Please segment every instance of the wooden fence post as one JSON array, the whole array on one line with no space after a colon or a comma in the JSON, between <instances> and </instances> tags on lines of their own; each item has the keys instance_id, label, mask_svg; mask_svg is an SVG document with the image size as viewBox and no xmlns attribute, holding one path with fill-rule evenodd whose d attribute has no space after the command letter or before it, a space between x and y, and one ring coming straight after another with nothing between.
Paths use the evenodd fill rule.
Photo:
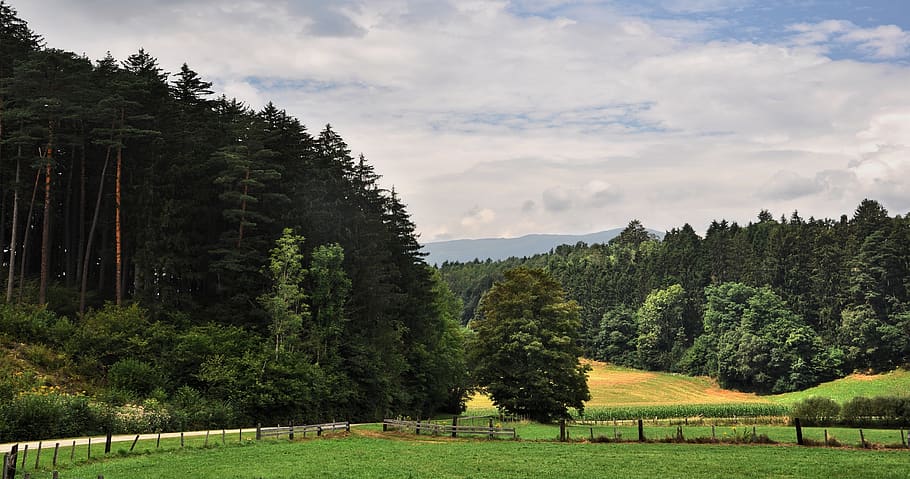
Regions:
<instances>
[{"instance_id":1,"label":"wooden fence post","mask_svg":"<svg viewBox=\"0 0 910 479\"><path fill-rule=\"evenodd\" d=\"M7 479L8 477L8 468L9 454L5 453L3 454L2 469L1 471L0 469L0 479Z\"/></svg>"},{"instance_id":2,"label":"wooden fence post","mask_svg":"<svg viewBox=\"0 0 910 479\"><path fill-rule=\"evenodd\" d=\"M52 479L59 479L59 472L55 470L52 473Z\"/></svg>"},{"instance_id":3,"label":"wooden fence post","mask_svg":"<svg viewBox=\"0 0 910 479\"><path fill-rule=\"evenodd\" d=\"M824 443L827 448L829 445L829 438L827 429L824 429Z\"/></svg>"},{"instance_id":4,"label":"wooden fence post","mask_svg":"<svg viewBox=\"0 0 910 479\"><path fill-rule=\"evenodd\" d=\"M565 442L567 437L566 430L566 426L565 419L560 419L559 424L560 429L559 432L559 441L561 442Z\"/></svg>"},{"instance_id":5,"label":"wooden fence post","mask_svg":"<svg viewBox=\"0 0 910 479\"><path fill-rule=\"evenodd\" d=\"M451 437L456 438L454 437L457 437L458 415L452 417L452 428Z\"/></svg>"},{"instance_id":6,"label":"wooden fence post","mask_svg":"<svg viewBox=\"0 0 910 479\"><path fill-rule=\"evenodd\" d=\"M222 445L225 445L226 443L226 431L224 428L222 431Z\"/></svg>"},{"instance_id":7,"label":"wooden fence post","mask_svg":"<svg viewBox=\"0 0 910 479\"><path fill-rule=\"evenodd\" d=\"M351 425L350 426L350 421L349 421L345 423L345 431L349 433Z\"/></svg>"},{"instance_id":8,"label":"wooden fence post","mask_svg":"<svg viewBox=\"0 0 910 479\"><path fill-rule=\"evenodd\" d=\"M21 467L24 471L26 468L26 463L28 451L28 444L25 444L25 446L23 452L22 463Z\"/></svg>"},{"instance_id":9,"label":"wooden fence post","mask_svg":"<svg viewBox=\"0 0 910 479\"><path fill-rule=\"evenodd\" d=\"M712 441L716 441L715 425L713 423L711 427L712 435Z\"/></svg>"},{"instance_id":10,"label":"wooden fence post","mask_svg":"<svg viewBox=\"0 0 910 479\"><path fill-rule=\"evenodd\" d=\"M900 430L901 436L901 442L902 446L907 447L908 445L906 441L905 442L905 437L904 430L902 429Z\"/></svg>"},{"instance_id":11,"label":"wooden fence post","mask_svg":"<svg viewBox=\"0 0 910 479\"><path fill-rule=\"evenodd\" d=\"M11 449L7 459L4 469L5 476L7 479L11 479L15 478L16 471L16 467L18 456L18 451L19 445L15 444Z\"/></svg>"},{"instance_id":12,"label":"wooden fence post","mask_svg":"<svg viewBox=\"0 0 910 479\"><path fill-rule=\"evenodd\" d=\"M58 442L56 443L55 444L54 453L52 462L52 466L56 468L60 443Z\"/></svg>"},{"instance_id":13,"label":"wooden fence post","mask_svg":"<svg viewBox=\"0 0 910 479\"><path fill-rule=\"evenodd\" d=\"M416 435L420 435L421 425L419 418L418 418L415 424L415 433Z\"/></svg>"},{"instance_id":14,"label":"wooden fence post","mask_svg":"<svg viewBox=\"0 0 910 479\"><path fill-rule=\"evenodd\" d=\"M71 465L74 461L75 449L76 445L76 441L74 439L72 442L70 458L70 463Z\"/></svg>"},{"instance_id":15,"label":"wooden fence post","mask_svg":"<svg viewBox=\"0 0 910 479\"><path fill-rule=\"evenodd\" d=\"M42 444L43 444L40 440L39 443L36 455L35 468L37 470L39 466L41 450L42 450ZM24 466L23 469L25 469Z\"/></svg>"},{"instance_id":16,"label":"wooden fence post","mask_svg":"<svg viewBox=\"0 0 910 479\"><path fill-rule=\"evenodd\" d=\"M91 459L91 438L88 438L87 451L87 458L90 459Z\"/></svg>"},{"instance_id":17,"label":"wooden fence post","mask_svg":"<svg viewBox=\"0 0 910 479\"><path fill-rule=\"evenodd\" d=\"M133 451L139 439L140 435L138 434L137 434L134 439L129 450L131 452Z\"/></svg>"},{"instance_id":18,"label":"wooden fence post","mask_svg":"<svg viewBox=\"0 0 910 479\"><path fill-rule=\"evenodd\" d=\"M156 445L156 449L158 449L160 446L161 432L157 433Z\"/></svg>"},{"instance_id":19,"label":"wooden fence post","mask_svg":"<svg viewBox=\"0 0 910 479\"><path fill-rule=\"evenodd\" d=\"M184 433L182 430L180 433L180 448L183 448L184 446Z\"/></svg>"},{"instance_id":20,"label":"wooden fence post","mask_svg":"<svg viewBox=\"0 0 910 479\"><path fill-rule=\"evenodd\" d=\"M204 443L204 448L207 448L208 444L209 434L209 430L206 430L206 433Z\"/></svg>"},{"instance_id":21,"label":"wooden fence post","mask_svg":"<svg viewBox=\"0 0 910 479\"><path fill-rule=\"evenodd\" d=\"M639 442L645 442L645 437L643 427L643 421L642 419L638 419L638 438Z\"/></svg>"},{"instance_id":22,"label":"wooden fence post","mask_svg":"<svg viewBox=\"0 0 910 479\"><path fill-rule=\"evenodd\" d=\"M261 440L261 423L257 423L255 439L258 441Z\"/></svg>"},{"instance_id":23,"label":"wooden fence post","mask_svg":"<svg viewBox=\"0 0 910 479\"><path fill-rule=\"evenodd\" d=\"M861 444L862 448L866 448L867 446L866 442L864 438L863 430L859 428L859 432L861 440Z\"/></svg>"},{"instance_id":24,"label":"wooden fence post","mask_svg":"<svg viewBox=\"0 0 910 479\"><path fill-rule=\"evenodd\" d=\"M322 435L322 426L317 426L317 435L318 437Z\"/></svg>"},{"instance_id":25,"label":"wooden fence post","mask_svg":"<svg viewBox=\"0 0 910 479\"><path fill-rule=\"evenodd\" d=\"M493 417L489 418L489 438L492 439L494 438L494 430Z\"/></svg>"},{"instance_id":26,"label":"wooden fence post","mask_svg":"<svg viewBox=\"0 0 910 479\"><path fill-rule=\"evenodd\" d=\"M800 420L799 418L793 418L794 422L794 425L796 429L797 443L799 445L803 445L803 438Z\"/></svg>"},{"instance_id":27,"label":"wooden fence post","mask_svg":"<svg viewBox=\"0 0 910 479\"><path fill-rule=\"evenodd\" d=\"M290 441L293 441L294 439L294 426L292 425L290 426L289 427L289 431L288 436Z\"/></svg>"},{"instance_id":28,"label":"wooden fence post","mask_svg":"<svg viewBox=\"0 0 910 479\"><path fill-rule=\"evenodd\" d=\"M106 437L105 447L104 452L105 454L109 454L111 449L112 436L112 432L108 430Z\"/></svg>"}]
</instances>

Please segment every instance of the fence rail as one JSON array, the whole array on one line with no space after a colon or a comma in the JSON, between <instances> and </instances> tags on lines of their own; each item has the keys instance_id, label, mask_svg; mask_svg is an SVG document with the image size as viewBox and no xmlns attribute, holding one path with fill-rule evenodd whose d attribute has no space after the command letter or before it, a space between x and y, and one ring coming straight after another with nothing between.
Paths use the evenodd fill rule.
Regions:
<instances>
[{"instance_id":1,"label":"fence rail","mask_svg":"<svg viewBox=\"0 0 910 479\"><path fill-rule=\"evenodd\" d=\"M286 436L290 439L294 439L295 434L302 434L304 438L308 432L315 432L317 436L321 436L323 432L342 430L350 432L350 422L334 422L321 424L296 426L292 425L288 426L263 427L259 425L256 430L256 439L259 440L265 437L279 437Z\"/></svg>"},{"instance_id":2,"label":"fence rail","mask_svg":"<svg viewBox=\"0 0 910 479\"><path fill-rule=\"evenodd\" d=\"M396 430L409 432L413 431L417 435L424 434L428 434L436 436L443 435L450 435L456 438L459 434L464 435L485 435L492 439L497 436L511 436L513 439L517 437L516 428L510 428L494 427L492 423L488 426L464 425L457 425L457 418L454 419L455 424L442 424L426 421L409 421L393 419L383 419L383 431Z\"/></svg>"}]
</instances>

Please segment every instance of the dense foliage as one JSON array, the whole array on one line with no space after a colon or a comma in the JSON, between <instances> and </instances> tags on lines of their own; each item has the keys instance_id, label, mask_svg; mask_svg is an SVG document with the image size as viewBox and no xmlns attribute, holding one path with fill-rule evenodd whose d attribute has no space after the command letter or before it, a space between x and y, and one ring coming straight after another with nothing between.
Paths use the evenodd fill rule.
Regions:
<instances>
[{"instance_id":1,"label":"dense foliage","mask_svg":"<svg viewBox=\"0 0 910 479\"><path fill-rule=\"evenodd\" d=\"M465 303L462 320L465 324L475 315L478 299L506 270L519 266L546 268L581 307L581 343L587 356L626 366L712 375L725 386L762 392L793 391L854 370L886 370L910 363L910 215L892 217L877 201L864 200L850 217L844 215L839 220L803 218L797 213L776 220L766 210L745 227L724 220L712 222L702 238L688 225L668 231L662 240L650 236L638 221L632 221L622 234L607 244L563 245L546 254L497 262L448 263L441 266L442 275Z\"/></svg>"},{"instance_id":2,"label":"dense foliage","mask_svg":"<svg viewBox=\"0 0 910 479\"><path fill-rule=\"evenodd\" d=\"M70 52L47 48L7 3L0 3L0 197L0 231L7 304L0 319L2 344L39 343L63 355L58 365L88 379L86 387L116 403L152 397L173 403L195 398L215 415L238 421L373 419L392 414L424 415L460 404L465 391L461 340L451 296L422 259L413 224L398 194L380 187L378 175L362 155L355 159L341 136L328 125L315 136L297 119L270 103L258 112L231 98L212 98L211 85L185 64L175 76L161 70L152 54L141 49L121 62L109 56L94 62Z\"/></svg>"},{"instance_id":3,"label":"dense foliage","mask_svg":"<svg viewBox=\"0 0 910 479\"><path fill-rule=\"evenodd\" d=\"M502 411L545 422L568 416L568 407L583 411L585 401L590 399L586 373L588 368L578 362L582 351L576 344L579 326L578 307L574 302L566 300L564 291L550 275L541 270L518 268L506 272L504 280L496 283L484 296L480 305L480 315L471 325L476 334L469 347L469 357L476 383L488 392L494 404Z\"/></svg>"},{"instance_id":4,"label":"dense foliage","mask_svg":"<svg viewBox=\"0 0 910 479\"><path fill-rule=\"evenodd\" d=\"M886 396L875 396L871 397L857 396L840 404L828 398L822 397L811 397L794 404L791 413L791 417L800 418L802 424L813 426L821 426L840 425L856 427L882 426L887 427L906 427L910 422L910 397Z\"/></svg>"}]
</instances>

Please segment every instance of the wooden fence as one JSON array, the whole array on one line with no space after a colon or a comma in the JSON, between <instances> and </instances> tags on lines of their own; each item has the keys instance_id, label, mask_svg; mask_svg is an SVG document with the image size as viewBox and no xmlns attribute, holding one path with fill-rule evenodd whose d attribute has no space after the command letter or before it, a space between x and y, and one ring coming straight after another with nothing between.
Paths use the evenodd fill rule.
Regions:
<instances>
[{"instance_id":1,"label":"wooden fence","mask_svg":"<svg viewBox=\"0 0 910 479\"><path fill-rule=\"evenodd\" d=\"M391 419L383 419L383 431L395 430L399 431L412 432L417 435L426 434L435 436L446 435L453 437L460 435L483 435L492 439L497 436L511 436L513 439L517 438L516 429L510 428L494 427L491 418L488 426L464 425L457 425L457 418L453 418L453 424L441 424L437 422L423 421L410 421Z\"/></svg>"},{"instance_id":2,"label":"wooden fence","mask_svg":"<svg viewBox=\"0 0 910 479\"><path fill-rule=\"evenodd\" d=\"M75 460L76 440L71 440L71 445L59 442L55 442L52 447L50 442L39 441L37 447L30 450L27 443L21 450L19 444L13 445L9 453L4 453L0 465L0 479L15 479L17 475L17 469L22 473L20 477L27 479L31 476L25 469L31 468L33 461L35 470L40 469L42 451L53 449L51 467L56 468L59 454L63 452L63 457L69 457L68 463L72 464ZM305 438L309 432L321 437L324 432L333 431L350 431L350 422L334 422L312 425L264 427L257 425L255 439L286 437L292 441L298 434ZM111 450L112 435L108 434L103 442L104 454L109 454ZM92 458L92 438L88 438L87 444L79 444L86 446L87 460ZM156 440L156 450L160 445L162 434L144 436L146 440ZM132 439L129 451L133 451L140 437L137 433ZM204 447L208 447L210 431L205 431ZM226 444L226 430L220 430L222 444ZM184 447L184 432L179 432L180 448ZM243 429L237 430L239 441L243 440ZM52 474L54 478L59 477L55 469ZM95 441L96 450L102 445ZM68 447L69 453L64 452Z\"/></svg>"},{"instance_id":3,"label":"wooden fence","mask_svg":"<svg viewBox=\"0 0 910 479\"><path fill-rule=\"evenodd\" d=\"M291 425L289 426L263 427L258 425L256 431L256 439L260 440L267 437L272 437L277 438L285 436L292 440L295 438L295 434L302 434L303 438L309 433L315 432L317 436L321 436L324 431L335 431L339 430L350 431L350 422L334 422L328 423L312 425L295 426Z\"/></svg>"}]
</instances>

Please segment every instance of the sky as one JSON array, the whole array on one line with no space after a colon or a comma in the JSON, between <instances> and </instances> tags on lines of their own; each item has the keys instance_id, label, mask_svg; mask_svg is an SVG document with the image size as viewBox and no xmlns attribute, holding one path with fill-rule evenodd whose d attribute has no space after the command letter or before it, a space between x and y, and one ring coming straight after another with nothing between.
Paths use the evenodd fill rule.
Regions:
<instances>
[{"instance_id":1,"label":"sky","mask_svg":"<svg viewBox=\"0 0 910 479\"><path fill-rule=\"evenodd\" d=\"M356 154L363 153L383 177L380 184L401 194L424 242L463 238L512 237L535 233L581 234L625 225L633 218L658 231L689 224L702 233L715 218L747 223L764 208L779 216L798 211L803 218L849 216L864 197L879 200L893 215L910 213L910 1L900 0L517 0L513 1L325 0L15 0L7 2L52 46L99 59L108 51L121 61L141 47L156 57L165 70L176 73L184 61L220 91L258 109L270 101L300 119L315 135L329 122Z\"/></svg>"}]
</instances>

